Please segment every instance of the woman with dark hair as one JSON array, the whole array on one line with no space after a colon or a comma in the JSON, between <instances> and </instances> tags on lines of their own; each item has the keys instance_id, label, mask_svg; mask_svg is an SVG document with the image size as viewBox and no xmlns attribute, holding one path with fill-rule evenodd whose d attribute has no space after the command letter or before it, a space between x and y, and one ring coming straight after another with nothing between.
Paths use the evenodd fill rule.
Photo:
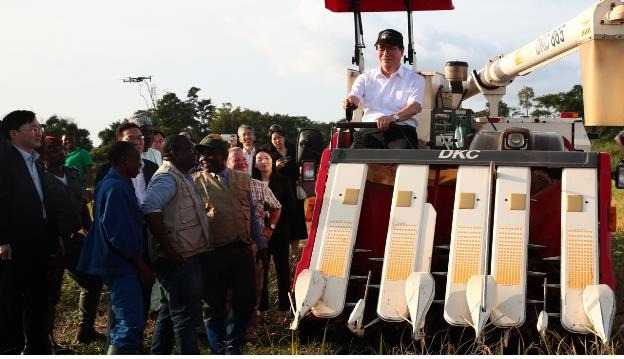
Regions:
<instances>
[{"instance_id":1,"label":"woman with dark hair","mask_svg":"<svg viewBox=\"0 0 624 359\"><path fill-rule=\"evenodd\" d=\"M297 194L296 187L300 174L299 167L296 160L296 151L294 145L286 141L284 129L278 124L272 124L269 129L269 140L268 149L275 160L275 166L278 173L288 177L293 194ZM307 239L307 229L304 210L304 200L300 200L295 196L295 206L293 210L291 226L291 235L290 239L293 256L296 252L300 239Z\"/></svg>"},{"instance_id":2,"label":"woman with dark hair","mask_svg":"<svg viewBox=\"0 0 624 359\"><path fill-rule=\"evenodd\" d=\"M289 301L288 294L290 287L290 274L289 249L292 226L291 226L295 203L295 197L287 177L283 176L276 172L274 160L270 152L265 149L258 149L255 155L255 163L252 173L252 177L261 181L269 187L282 206L282 214L268 243L269 257L264 265L264 284L262 290L259 310L261 313L267 310L269 306L268 285L268 275L270 258L272 257L275 266L278 288L278 304L279 314L277 319L278 323L283 324L287 320L290 306Z\"/></svg>"}]
</instances>

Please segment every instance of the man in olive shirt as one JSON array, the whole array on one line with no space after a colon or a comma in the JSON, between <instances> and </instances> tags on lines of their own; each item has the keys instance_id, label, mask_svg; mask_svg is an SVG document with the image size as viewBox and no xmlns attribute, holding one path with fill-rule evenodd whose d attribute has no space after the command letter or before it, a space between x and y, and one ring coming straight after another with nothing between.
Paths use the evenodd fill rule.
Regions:
<instances>
[{"instance_id":1,"label":"man in olive shirt","mask_svg":"<svg viewBox=\"0 0 624 359\"><path fill-rule=\"evenodd\" d=\"M266 241L262 233L255 214L250 186L250 175L226 168L229 144L221 139L213 138L208 135L196 147L200 155L200 163L203 170L193 174L193 179L208 209L215 250L206 254L203 265L204 295L204 319L208 340L213 354L240 354L244 341L244 336L253 312L255 303L255 267L252 249L252 244ZM225 304L228 294L231 290L231 313L228 317Z\"/></svg>"}]
</instances>

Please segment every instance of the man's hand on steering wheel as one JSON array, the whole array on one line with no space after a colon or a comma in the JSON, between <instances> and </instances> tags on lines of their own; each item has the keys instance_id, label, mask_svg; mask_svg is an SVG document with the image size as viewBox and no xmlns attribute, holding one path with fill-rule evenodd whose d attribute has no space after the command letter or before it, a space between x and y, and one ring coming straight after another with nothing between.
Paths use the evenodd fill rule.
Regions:
<instances>
[{"instance_id":1,"label":"man's hand on steering wheel","mask_svg":"<svg viewBox=\"0 0 624 359\"><path fill-rule=\"evenodd\" d=\"M394 117L390 116L382 116L378 118L377 117L376 124L377 122L377 127L385 131L385 130L389 129L391 125L396 123L396 119Z\"/></svg>"}]
</instances>

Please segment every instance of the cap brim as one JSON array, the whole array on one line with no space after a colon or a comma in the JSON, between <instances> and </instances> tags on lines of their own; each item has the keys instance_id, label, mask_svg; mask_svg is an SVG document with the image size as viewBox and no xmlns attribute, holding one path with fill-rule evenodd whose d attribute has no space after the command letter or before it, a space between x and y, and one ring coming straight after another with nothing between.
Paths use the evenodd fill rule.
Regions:
<instances>
[{"instance_id":1,"label":"cap brim","mask_svg":"<svg viewBox=\"0 0 624 359\"><path fill-rule=\"evenodd\" d=\"M215 149L215 147L213 146L211 146L203 144L194 144L195 148L210 149Z\"/></svg>"}]
</instances>

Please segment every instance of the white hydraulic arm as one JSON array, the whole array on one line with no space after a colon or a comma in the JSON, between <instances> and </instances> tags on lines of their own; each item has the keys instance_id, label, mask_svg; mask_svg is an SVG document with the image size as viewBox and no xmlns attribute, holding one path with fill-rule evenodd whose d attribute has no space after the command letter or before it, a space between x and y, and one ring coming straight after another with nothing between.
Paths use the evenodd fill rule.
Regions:
<instances>
[{"instance_id":1,"label":"white hydraulic arm","mask_svg":"<svg viewBox=\"0 0 624 359\"><path fill-rule=\"evenodd\" d=\"M600 1L589 7L572 19L554 28L526 44L514 50L507 54L494 57L479 71L473 71L466 85L465 99L480 92L486 95L491 105L495 102L497 111L498 102L505 92L504 88L518 75L525 75L536 69L576 51L585 43L595 40L601 41L605 40L609 42L608 47L617 46L621 47L624 39L624 2L617 0ZM597 64L590 64L588 71L594 71ZM619 56L617 63L621 63L622 52L617 51Z\"/></svg>"}]
</instances>

